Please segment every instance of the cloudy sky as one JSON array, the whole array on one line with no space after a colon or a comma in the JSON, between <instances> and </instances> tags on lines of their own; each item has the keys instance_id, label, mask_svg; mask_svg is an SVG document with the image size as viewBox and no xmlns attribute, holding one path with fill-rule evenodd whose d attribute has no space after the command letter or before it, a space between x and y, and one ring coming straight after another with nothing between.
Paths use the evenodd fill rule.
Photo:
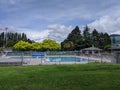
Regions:
<instances>
[{"instance_id":1,"label":"cloudy sky","mask_svg":"<svg viewBox=\"0 0 120 90\"><path fill-rule=\"evenodd\" d=\"M59 42L63 41L66 37L77 24L81 29L87 24L91 29L95 28L99 31L102 32L106 32L110 34L114 33L119 34L120 34L120 0L0 0L0 30L6 28L4 27L8 27L11 31L23 32L26 33L28 37L34 40L39 41L46 38L49 38L57 40Z\"/></svg>"}]
</instances>

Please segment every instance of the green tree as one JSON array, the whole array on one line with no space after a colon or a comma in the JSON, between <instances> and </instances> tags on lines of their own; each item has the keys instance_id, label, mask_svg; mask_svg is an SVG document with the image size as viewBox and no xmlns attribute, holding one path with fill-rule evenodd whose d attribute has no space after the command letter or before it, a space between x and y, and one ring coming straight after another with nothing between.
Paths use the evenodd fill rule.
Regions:
<instances>
[{"instance_id":1,"label":"green tree","mask_svg":"<svg viewBox=\"0 0 120 90\"><path fill-rule=\"evenodd\" d=\"M99 41L99 46L98 47L102 49L104 49L104 45L105 41L104 42L105 37L104 39L104 33L102 32L100 33L99 34L99 38L98 43Z\"/></svg>"},{"instance_id":2,"label":"green tree","mask_svg":"<svg viewBox=\"0 0 120 90\"><path fill-rule=\"evenodd\" d=\"M107 50L111 45L111 41L110 37L108 33L98 32L95 28L92 32L91 34L90 29L86 24L86 26L83 31L83 33L81 36L81 31L80 31L78 26L77 25L68 36L62 43L61 41L61 46L62 50L79 50L83 48L91 47L93 45L96 47L98 47L102 49Z\"/></svg>"},{"instance_id":3,"label":"green tree","mask_svg":"<svg viewBox=\"0 0 120 90\"><path fill-rule=\"evenodd\" d=\"M31 50L35 51L39 51L43 48L42 47L41 43L35 42L31 44Z\"/></svg>"},{"instance_id":4,"label":"green tree","mask_svg":"<svg viewBox=\"0 0 120 90\"><path fill-rule=\"evenodd\" d=\"M22 37L21 35L22 40L27 41L27 37L25 33L22 33Z\"/></svg>"},{"instance_id":5,"label":"green tree","mask_svg":"<svg viewBox=\"0 0 120 90\"><path fill-rule=\"evenodd\" d=\"M67 40L71 41L75 44L77 44L81 38L81 32L78 26L76 26L75 29L73 29L71 33L68 35Z\"/></svg>"},{"instance_id":6,"label":"green tree","mask_svg":"<svg viewBox=\"0 0 120 90\"><path fill-rule=\"evenodd\" d=\"M22 41L20 41L13 46L13 49L19 51L27 51L31 50L31 44L27 42L20 40Z\"/></svg>"},{"instance_id":7,"label":"green tree","mask_svg":"<svg viewBox=\"0 0 120 90\"><path fill-rule=\"evenodd\" d=\"M26 34L24 33L20 34L22 33L16 33L18 32L14 33L10 32L5 33L3 32L1 33L0 34L0 47L13 47L17 42L21 40L31 42L32 44L33 40L32 42L31 40L27 38Z\"/></svg>"},{"instance_id":8,"label":"green tree","mask_svg":"<svg viewBox=\"0 0 120 90\"><path fill-rule=\"evenodd\" d=\"M63 47L64 47L65 50L73 50L74 46L73 42L69 41L65 43Z\"/></svg>"},{"instance_id":9,"label":"green tree","mask_svg":"<svg viewBox=\"0 0 120 90\"><path fill-rule=\"evenodd\" d=\"M42 50L47 51L48 50L52 51L53 50L60 50L61 49L61 45L54 40L49 39L45 39L44 41L43 39L42 46Z\"/></svg>"},{"instance_id":10,"label":"green tree","mask_svg":"<svg viewBox=\"0 0 120 90\"><path fill-rule=\"evenodd\" d=\"M99 45L99 33L95 28L92 32L91 36L92 38L91 37L92 41L92 45L94 45L96 47L100 46Z\"/></svg>"},{"instance_id":11,"label":"green tree","mask_svg":"<svg viewBox=\"0 0 120 90\"><path fill-rule=\"evenodd\" d=\"M108 46L111 47L110 44L111 46L111 39L109 34L108 33L104 33L104 40L105 44L104 42L104 48L105 46L108 47Z\"/></svg>"},{"instance_id":12,"label":"green tree","mask_svg":"<svg viewBox=\"0 0 120 90\"><path fill-rule=\"evenodd\" d=\"M90 29L86 24L86 26L83 31L83 36L84 48L86 48L92 46L92 41L91 36Z\"/></svg>"},{"instance_id":13,"label":"green tree","mask_svg":"<svg viewBox=\"0 0 120 90\"><path fill-rule=\"evenodd\" d=\"M5 45L4 33L3 31L0 35L0 47L4 47Z\"/></svg>"},{"instance_id":14,"label":"green tree","mask_svg":"<svg viewBox=\"0 0 120 90\"><path fill-rule=\"evenodd\" d=\"M61 42L62 50L66 50L66 47L65 46L71 43L74 43L72 45L74 45L74 46L72 46L71 48L69 48L67 50L70 49L71 50L72 49L73 50L79 49L79 44L80 44L80 42L82 42L82 35L81 35L81 32L78 26L75 27L75 29L72 30L72 31L63 42ZM71 45L70 45L71 46ZM73 48L74 47L74 48Z\"/></svg>"},{"instance_id":15,"label":"green tree","mask_svg":"<svg viewBox=\"0 0 120 90\"><path fill-rule=\"evenodd\" d=\"M9 39L8 41L7 39L7 47L13 47L15 43L13 40Z\"/></svg>"}]
</instances>

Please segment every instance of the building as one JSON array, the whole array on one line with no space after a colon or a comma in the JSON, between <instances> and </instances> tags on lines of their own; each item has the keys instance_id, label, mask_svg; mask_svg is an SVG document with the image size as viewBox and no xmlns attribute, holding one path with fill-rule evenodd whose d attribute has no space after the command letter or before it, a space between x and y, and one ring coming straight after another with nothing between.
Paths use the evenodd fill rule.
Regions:
<instances>
[{"instance_id":1,"label":"building","mask_svg":"<svg viewBox=\"0 0 120 90\"><path fill-rule=\"evenodd\" d=\"M93 55L96 54L100 55L100 54L102 50L103 49L100 49L96 47L92 46L92 47L82 49L81 52L84 54L89 54Z\"/></svg>"},{"instance_id":2,"label":"building","mask_svg":"<svg viewBox=\"0 0 120 90\"><path fill-rule=\"evenodd\" d=\"M120 63L120 34L112 34L111 36L110 34L111 40L111 49L112 57L112 61L111 62L116 64L119 63Z\"/></svg>"}]
</instances>

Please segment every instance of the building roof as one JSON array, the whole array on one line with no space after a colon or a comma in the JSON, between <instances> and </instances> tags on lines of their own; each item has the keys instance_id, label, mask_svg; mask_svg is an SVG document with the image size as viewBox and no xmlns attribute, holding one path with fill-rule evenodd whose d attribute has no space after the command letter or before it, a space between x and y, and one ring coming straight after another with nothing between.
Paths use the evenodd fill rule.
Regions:
<instances>
[{"instance_id":1,"label":"building roof","mask_svg":"<svg viewBox=\"0 0 120 90\"><path fill-rule=\"evenodd\" d=\"M114 46L109 49L113 50L120 50L120 46Z\"/></svg>"},{"instance_id":2,"label":"building roof","mask_svg":"<svg viewBox=\"0 0 120 90\"><path fill-rule=\"evenodd\" d=\"M94 47L85 48L81 50L88 51L101 51L103 50L96 47L92 46Z\"/></svg>"},{"instance_id":3,"label":"building roof","mask_svg":"<svg viewBox=\"0 0 120 90\"><path fill-rule=\"evenodd\" d=\"M109 36L120 36L120 34L112 34Z\"/></svg>"}]
</instances>

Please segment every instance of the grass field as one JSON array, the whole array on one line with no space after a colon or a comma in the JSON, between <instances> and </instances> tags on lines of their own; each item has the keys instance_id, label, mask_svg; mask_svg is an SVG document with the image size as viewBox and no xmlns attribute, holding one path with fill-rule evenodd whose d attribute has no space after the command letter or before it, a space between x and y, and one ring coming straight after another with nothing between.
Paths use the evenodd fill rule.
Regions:
<instances>
[{"instance_id":1,"label":"grass field","mask_svg":"<svg viewBox=\"0 0 120 90\"><path fill-rule=\"evenodd\" d=\"M0 67L0 90L120 90L120 65L115 65L101 64L86 64L82 65L59 65L41 66L16 66Z\"/></svg>"}]
</instances>

